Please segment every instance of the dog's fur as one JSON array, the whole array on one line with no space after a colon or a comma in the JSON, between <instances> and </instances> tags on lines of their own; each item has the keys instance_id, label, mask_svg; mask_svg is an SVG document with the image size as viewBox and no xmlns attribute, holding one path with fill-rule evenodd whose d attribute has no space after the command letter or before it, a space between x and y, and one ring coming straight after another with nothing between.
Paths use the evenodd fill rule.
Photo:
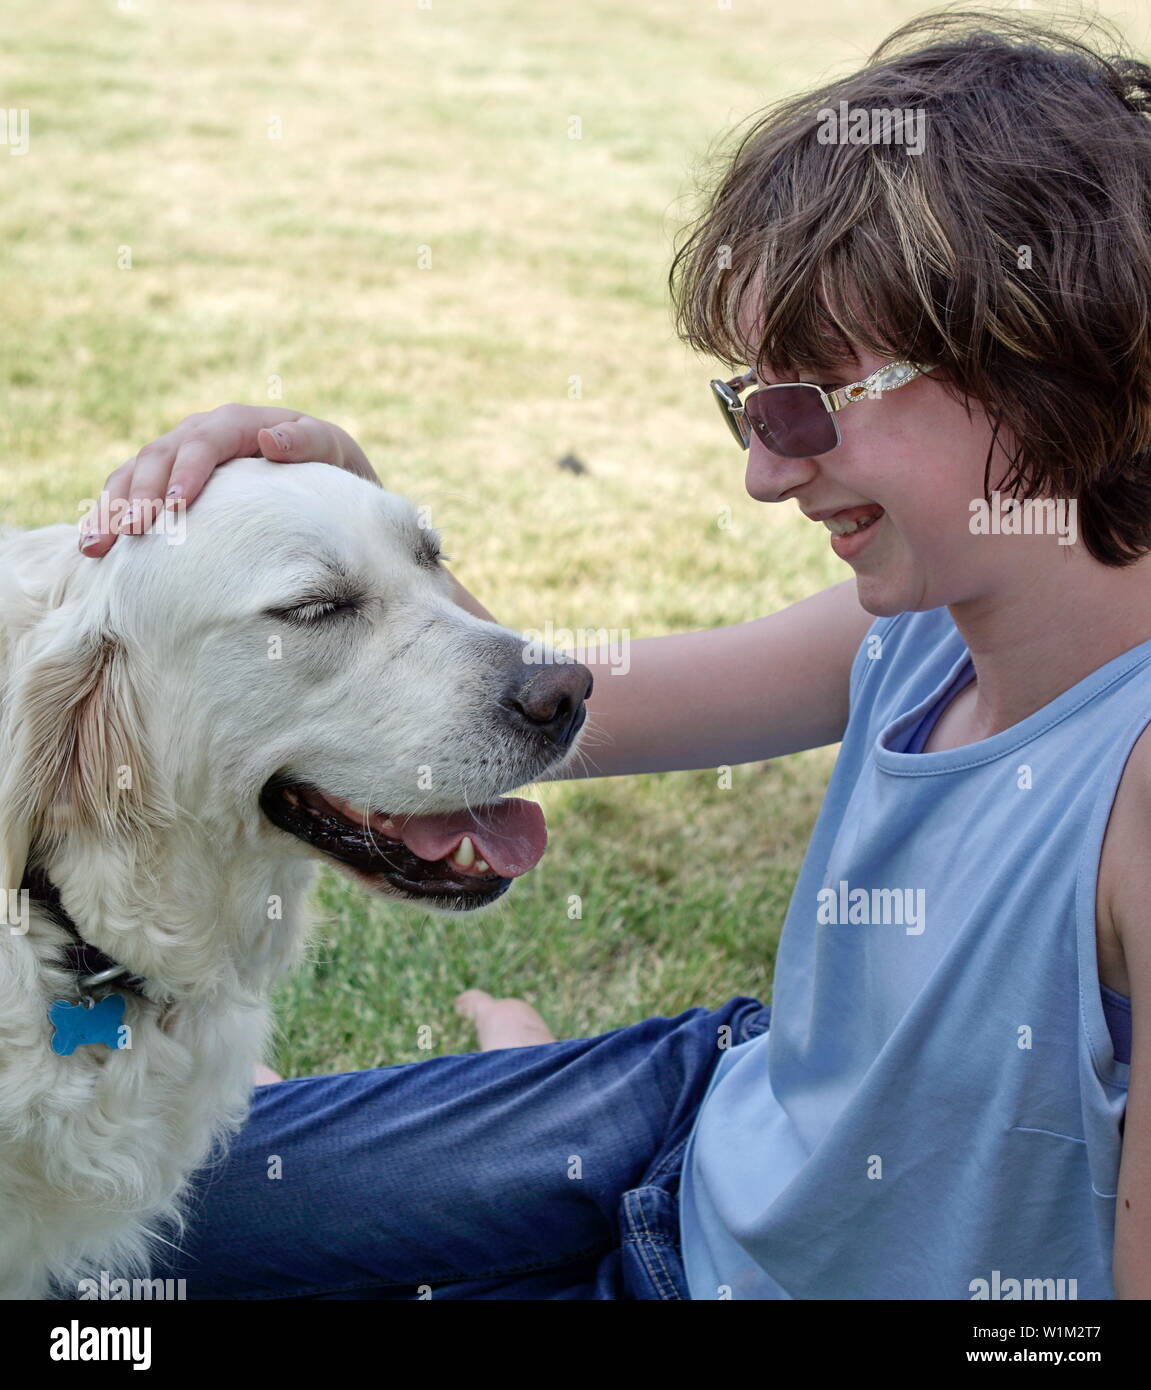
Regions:
<instances>
[{"instance_id":1,"label":"dog's fur","mask_svg":"<svg viewBox=\"0 0 1151 1390\"><path fill-rule=\"evenodd\" d=\"M65 1057L52 1052L49 1005L78 995L62 951L72 938L35 902L25 932L0 922L0 1298L77 1297L77 1280L105 1268L116 1278L144 1277L157 1241L179 1240L186 1180L242 1123L270 1029L265 999L275 979L301 956L307 936L306 898L320 855L260 814L259 791L283 767L358 806L402 815L480 805L555 768L557 757L498 718L495 704L522 655L522 638L462 611L409 502L321 463L283 466L246 458L219 469L188 515L181 545L160 532L122 537L102 561L79 555L73 526L0 534L0 890L18 887L29 865L43 868L82 937L145 980L145 998L127 994L128 1051L88 1045ZM304 626L268 611L287 607L326 581L325 562L363 588L363 611Z\"/></svg>"}]
</instances>

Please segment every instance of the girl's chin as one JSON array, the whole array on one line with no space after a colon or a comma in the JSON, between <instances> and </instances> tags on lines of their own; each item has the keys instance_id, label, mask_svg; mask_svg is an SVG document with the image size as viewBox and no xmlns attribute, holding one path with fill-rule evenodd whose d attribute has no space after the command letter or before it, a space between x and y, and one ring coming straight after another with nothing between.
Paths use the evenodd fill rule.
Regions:
<instances>
[{"instance_id":1,"label":"girl's chin","mask_svg":"<svg viewBox=\"0 0 1151 1390\"><path fill-rule=\"evenodd\" d=\"M907 610L906 605L894 601L888 594L878 591L877 586L861 581L857 583L857 596L861 607L875 618L893 617Z\"/></svg>"}]
</instances>

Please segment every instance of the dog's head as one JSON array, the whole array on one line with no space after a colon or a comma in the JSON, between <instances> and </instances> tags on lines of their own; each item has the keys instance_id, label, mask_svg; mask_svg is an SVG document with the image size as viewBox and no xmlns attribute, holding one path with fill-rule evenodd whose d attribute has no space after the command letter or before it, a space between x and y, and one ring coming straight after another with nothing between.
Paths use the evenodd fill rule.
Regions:
<instances>
[{"instance_id":1,"label":"dog's head","mask_svg":"<svg viewBox=\"0 0 1151 1390\"><path fill-rule=\"evenodd\" d=\"M109 913L110 875L137 900L193 893L209 862L227 885L252 861L303 855L334 861L380 892L461 910L491 902L542 855L546 835L538 806L502 794L542 776L571 752L583 721L591 674L575 662L526 663L523 638L459 608L438 555L438 542L410 502L322 463L285 466L244 458L219 469L175 535L157 526L141 537L123 537L100 562L78 556L71 527L54 527L0 541L0 673L6 677L0 721L0 833L5 887L17 887L30 854L66 889L69 912Z\"/></svg>"}]
</instances>

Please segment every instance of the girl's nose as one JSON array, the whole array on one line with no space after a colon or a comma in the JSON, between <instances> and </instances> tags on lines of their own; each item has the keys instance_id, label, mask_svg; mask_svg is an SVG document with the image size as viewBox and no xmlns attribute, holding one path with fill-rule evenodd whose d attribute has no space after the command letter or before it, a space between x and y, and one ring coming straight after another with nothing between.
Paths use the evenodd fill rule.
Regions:
<instances>
[{"instance_id":1,"label":"girl's nose","mask_svg":"<svg viewBox=\"0 0 1151 1390\"><path fill-rule=\"evenodd\" d=\"M753 436L749 450L745 478L745 489L753 499L764 502L780 501L795 489L810 481L815 476L816 466L815 460L788 458L770 453L758 438Z\"/></svg>"}]
</instances>

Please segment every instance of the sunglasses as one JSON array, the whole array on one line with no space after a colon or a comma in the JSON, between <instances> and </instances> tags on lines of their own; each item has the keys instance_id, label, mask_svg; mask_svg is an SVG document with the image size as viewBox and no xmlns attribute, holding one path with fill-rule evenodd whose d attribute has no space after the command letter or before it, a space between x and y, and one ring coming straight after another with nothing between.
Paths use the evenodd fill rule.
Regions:
<instances>
[{"instance_id":1,"label":"sunglasses","mask_svg":"<svg viewBox=\"0 0 1151 1390\"><path fill-rule=\"evenodd\" d=\"M835 413L846 405L893 390L933 369L901 360L885 364L862 381L840 388L822 387L813 383L788 383L759 387L742 403L739 396L757 381L754 369L729 381L711 380L710 387L740 448L749 449L753 430L769 451L785 458L815 457L831 451L842 442Z\"/></svg>"}]
</instances>

